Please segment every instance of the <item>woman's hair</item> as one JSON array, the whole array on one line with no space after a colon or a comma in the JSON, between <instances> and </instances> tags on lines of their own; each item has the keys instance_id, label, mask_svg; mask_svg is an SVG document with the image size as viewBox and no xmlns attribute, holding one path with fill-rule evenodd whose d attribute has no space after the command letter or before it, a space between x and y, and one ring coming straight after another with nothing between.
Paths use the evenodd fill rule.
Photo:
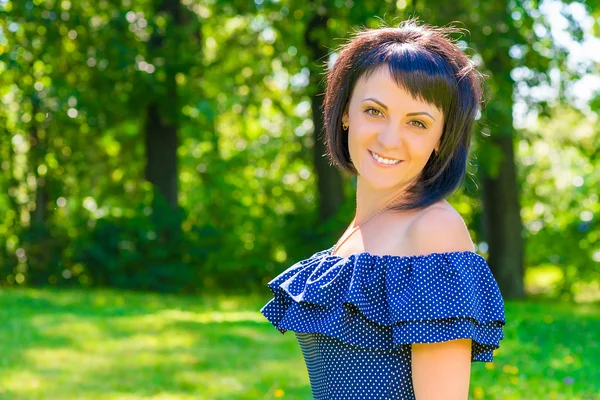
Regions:
<instances>
[{"instance_id":1,"label":"woman's hair","mask_svg":"<svg viewBox=\"0 0 600 400\"><path fill-rule=\"evenodd\" d=\"M362 30L354 34L352 38L340 48L337 60L327 74L327 86L324 101L324 110L327 152L332 163L355 175L357 171L350 158L347 131L342 130L342 116L349 102L354 86L360 77L368 77L379 67L387 65L391 76L400 87L412 94L415 98L433 105L443 112L445 121L438 152L433 153L421 173L407 191L406 201L391 208L398 211L423 208L453 193L464 182L473 124L482 102L482 75L448 35L459 30L449 27L443 28L420 24L415 20L407 20L395 27Z\"/></svg>"}]
</instances>

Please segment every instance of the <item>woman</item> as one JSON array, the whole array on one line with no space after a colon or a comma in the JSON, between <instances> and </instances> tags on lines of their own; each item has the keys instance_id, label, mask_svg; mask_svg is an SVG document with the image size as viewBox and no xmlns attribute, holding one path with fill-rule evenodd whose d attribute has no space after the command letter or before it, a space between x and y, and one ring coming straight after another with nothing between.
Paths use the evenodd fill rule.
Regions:
<instances>
[{"instance_id":1,"label":"woman","mask_svg":"<svg viewBox=\"0 0 600 400\"><path fill-rule=\"evenodd\" d=\"M329 157L335 165L357 176L356 211L354 220L335 245L293 265L267 284L275 296L260 310L280 332L295 331L306 363L314 399L372 399L463 400L468 398L471 361L492 361L503 335L505 319L503 298L484 258L476 252L462 217L445 199L464 182L472 126L480 107L482 95L480 76L469 60L449 38L450 30L423 25L411 20L394 27L361 31L341 48L337 60L328 73L325 102L326 140Z\"/></svg>"}]
</instances>

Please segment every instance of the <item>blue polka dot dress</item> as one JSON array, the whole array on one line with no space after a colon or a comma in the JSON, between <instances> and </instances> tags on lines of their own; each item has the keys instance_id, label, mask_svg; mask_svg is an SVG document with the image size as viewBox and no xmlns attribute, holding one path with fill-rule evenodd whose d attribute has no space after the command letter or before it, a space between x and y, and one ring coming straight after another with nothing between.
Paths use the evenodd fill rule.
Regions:
<instances>
[{"instance_id":1,"label":"blue polka dot dress","mask_svg":"<svg viewBox=\"0 0 600 400\"><path fill-rule=\"evenodd\" d=\"M462 338L472 338L472 361L493 362L494 351L504 337L502 328L505 324L504 302L496 281L482 255L470 251L437 253L409 256L375 255L365 252L348 256L332 255L333 247L316 253L309 258L296 263L268 283L274 297L261 309L262 314L283 334L288 330L294 331L305 360L314 400L386 399L414 399L411 371L411 343L439 342Z\"/></svg>"}]
</instances>

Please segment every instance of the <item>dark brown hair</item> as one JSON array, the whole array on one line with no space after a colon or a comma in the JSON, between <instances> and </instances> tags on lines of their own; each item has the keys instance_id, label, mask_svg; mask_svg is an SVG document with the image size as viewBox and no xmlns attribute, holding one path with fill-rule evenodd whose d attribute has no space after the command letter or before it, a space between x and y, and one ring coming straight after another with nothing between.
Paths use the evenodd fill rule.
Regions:
<instances>
[{"instance_id":1,"label":"dark brown hair","mask_svg":"<svg viewBox=\"0 0 600 400\"><path fill-rule=\"evenodd\" d=\"M407 191L407 201L391 208L398 211L423 208L453 193L464 182L473 124L482 102L482 76L449 36L461 30L451 27L432 27L412 19L403 22L396 27L385 27L358 31L339 50L338 56L333 66L327 73L327 85L324 102L325 132L325 142L331 163L355 175L357 171L350 158L347 133L342 128L342 116L358 79L363 76L367 77L380 67L386 65L396 83L416 98L433 105L443 112L445 121L438 152L433 153L419 176Z\"/></svg>"}]
</instances>

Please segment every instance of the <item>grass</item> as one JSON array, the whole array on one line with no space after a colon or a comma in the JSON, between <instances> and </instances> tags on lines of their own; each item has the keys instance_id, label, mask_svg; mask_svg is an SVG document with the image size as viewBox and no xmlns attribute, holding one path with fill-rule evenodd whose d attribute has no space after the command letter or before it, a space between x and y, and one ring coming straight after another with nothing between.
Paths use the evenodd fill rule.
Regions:
<instances>
[{"instance_id":1,"label":"grass","mask_svg":"<svg viewBox=\"0 0 600 400\"><path fill-rule=\"evenodd\" d=\"M0 399L22 400L81 399L101 400L158 399L311 399L305 365L292 332L281 335L258 311L269 298L268 292L258 296L225 296L199 297L146 294L101 290L92 291L57 289L13 289L0 291ZM600 400L600 306L544 302L507 302L506 307L508 324L494 363L472 363L470 399L539 399Z\"/></svg>"}]
</instances>

